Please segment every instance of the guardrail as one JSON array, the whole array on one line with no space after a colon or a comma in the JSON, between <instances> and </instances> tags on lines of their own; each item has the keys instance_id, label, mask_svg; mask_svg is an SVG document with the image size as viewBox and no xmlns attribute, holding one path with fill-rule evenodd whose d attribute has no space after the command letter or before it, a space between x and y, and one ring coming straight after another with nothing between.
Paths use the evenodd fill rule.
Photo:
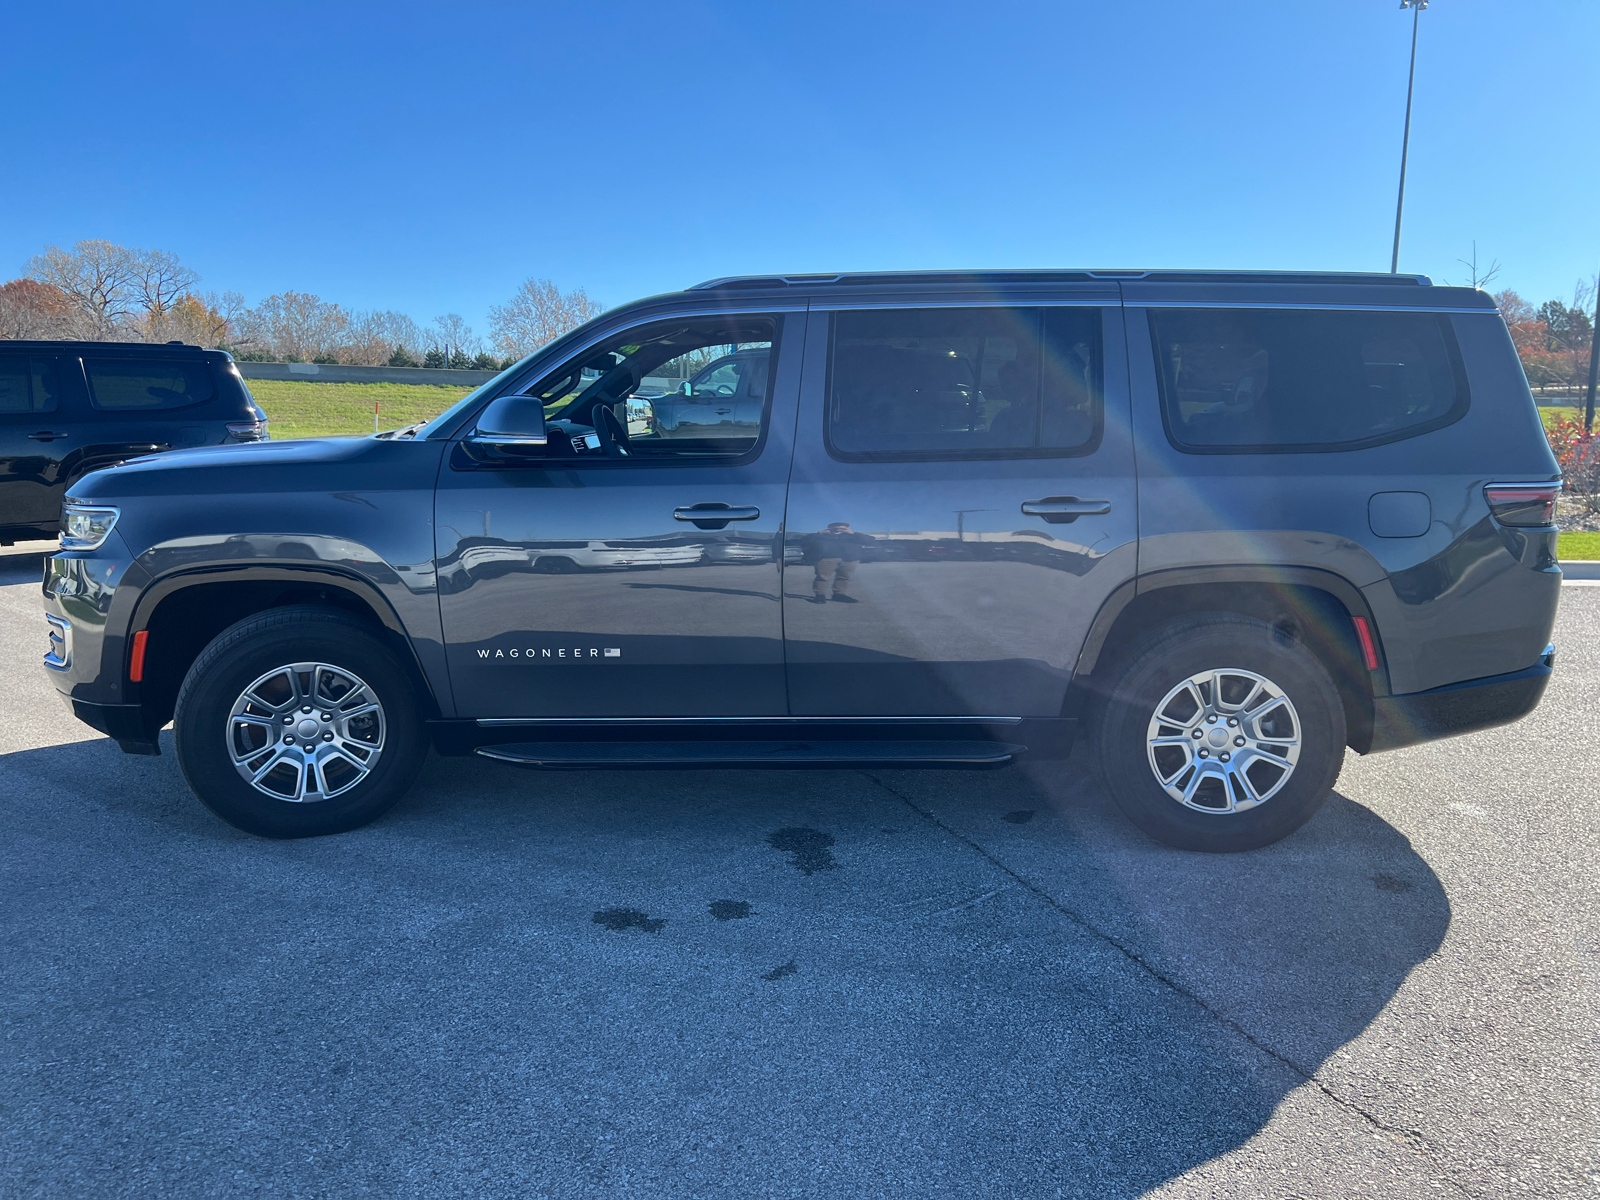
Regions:
<instances>
[{"instance_id":1,"label":"guardrail","mask_svg":"<svg viewBox=\"0 0 1600 1200\"><path fill-rule=\"evenodd\" d=\"M267 363L238 361L236 365L244 379L295 380L337 383L376 382L446 386L475 387L493 378L499 372L486 370L462 370L435 368L371 367L301 363Z\"/></svg>"}]
</instances>

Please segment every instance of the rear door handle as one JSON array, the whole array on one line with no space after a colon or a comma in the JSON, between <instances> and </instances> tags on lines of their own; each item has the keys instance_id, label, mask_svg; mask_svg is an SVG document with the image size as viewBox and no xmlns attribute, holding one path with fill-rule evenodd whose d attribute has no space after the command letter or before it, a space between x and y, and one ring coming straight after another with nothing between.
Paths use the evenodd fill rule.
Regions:
<instances>
[{"instance_id":1,"label":"rear door handle","mask_svg":"<svg viewBox=\"0 0 1600 1200\"><path fill-rule=\"evenodd\" d=\"M1108 514L1111 510L1111 501L1103 499L1093 499L1083 500L1076 497L1050 497L1022 503L1021 510L1023 514L1040 517L1048 523L1071 523L1081 516Z\"/></svg>"},{"instance_id":2,"label":"rear door handle","mask_svg":"<svg viewBox=\"0 0 1600 1200\"><path fill-rule=\"evenodd\" d=\"M720 530L732 521L752 521L760 518L760 508L753 506L732 506L722 503L703 503L676 508L673 515L676 520L693 523L696 527L705 530Z\"/></svg>"},{"instance_id":3,"label":"rear door handle","mask_svg":"<svg viewBox=\"0 0 1600 1200\"><path fill-rule=\"evenodd\" d=\"M30 440L49 441L60 439L70 436L65 432L40 431L28 435Z\"/></svg>"}]
</instances>

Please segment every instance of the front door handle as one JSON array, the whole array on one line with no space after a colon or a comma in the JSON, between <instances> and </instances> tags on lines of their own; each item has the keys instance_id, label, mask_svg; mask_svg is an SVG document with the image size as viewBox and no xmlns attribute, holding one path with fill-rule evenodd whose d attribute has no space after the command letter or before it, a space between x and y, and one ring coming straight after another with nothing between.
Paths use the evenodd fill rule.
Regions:
<instances>
[{"instance_id":1,"label":"front door handle","mask_svg":"<svg viewBox=\"0 0 1600 1200\"><path fill-rule=\"evenodd\" d=\"M65 438L70 435L64 432L40 431L28 435L30 440L49 441Z\"/></svg>"},{"instance_id":2,"label":"front door handle","mask_svg":"<svg viewBox=\"0 0 1600 1200\"><path fill-rule=\"evenodd\" d=\"M1040 517L1048 523L1071 523L1081 516L1108 514L1111 510L1111 501L1103 499L1093 499L1083 500L1076 497L1047 497L1040 500L1025 502L1021 505L1022 514Z\"/></svg>"},{"instance_id":3,"label":"front door handle","mask_svg":"<svg viewBox=\"0 0 1600 1200\"><path fill-rule=\"evenodd\" d=\"M702 503L694 505L675 508L674 515L675 520L692 523L698 528L704 530L719 530L725 528L730 521L751 521L760 518L760 508L753 506L731 506L724 503Z\"/></svg>"}]
</instances>

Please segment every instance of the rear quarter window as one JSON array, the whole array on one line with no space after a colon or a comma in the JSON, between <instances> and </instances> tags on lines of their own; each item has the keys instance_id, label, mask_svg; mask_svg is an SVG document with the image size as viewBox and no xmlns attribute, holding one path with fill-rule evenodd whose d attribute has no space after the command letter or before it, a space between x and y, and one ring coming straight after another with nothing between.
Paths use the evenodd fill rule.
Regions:
<instances>
[{"instance_id":1,"label":"rear quarter window","mask_svg":"<svg viewBox=\"0 0 1600 1200\"><path fill-rule=\"evenodd\" d=\"M174 359L123 359L86 357L84 363L90 387L91 404L97 410L111 412L161 411L191 408L211 400L217 392L209 363Z\"/></svg>"},{"instance_id":2,"label":"rear quarter window","mask_svg":"<svg viewBox=\"0 0 1600 1200\"><path fill-rule=\"evenodd\" d=\"M1182 450L1201 453L1318 452L1363 448L1417 435L1453 422L1465 413L1469 399L1465 371L1448 317L1444 314L1395 311L1227 309L1153 309L1150 317L1166 426L1172 442Z\"/></svg>"},{"instance_id":3,"label":"rear quarter window","mask_svg":"<svg viewBox=\"0 0 1600 1200\"><path fill-rule=\"evenodd\" d=\"M0 415L13 415L54 412L58 408L60 396L60 380L55 359L42 357L0 356Z\"/></svg>"}]
</instances>

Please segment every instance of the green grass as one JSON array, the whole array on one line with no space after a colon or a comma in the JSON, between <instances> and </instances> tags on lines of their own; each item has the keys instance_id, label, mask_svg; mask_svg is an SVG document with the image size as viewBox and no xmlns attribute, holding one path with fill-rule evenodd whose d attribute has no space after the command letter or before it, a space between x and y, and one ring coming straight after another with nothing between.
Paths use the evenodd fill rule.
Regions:
<instances>
[{"instance_id":1,"label":"green grass","mask_svg":"<svg viewBox=\"0 0 1600 1200\"><path fill-rule=\"evenodd\" d=\"M1558 419L1562 416L1582 421L1584 410L1580 407L1564 406L1539 407L1539 412L1544 426L1548 429Z\"/></svg>"},{"instance_id":2,"label":"green grass","mask_svg":"<svg viewBox=\"0 0 1600 1200\"><path fill-rule=\"evenodd\" d=\"M1600 560L1600 532L1567 532L1558 535L1558 559L1563 560Z\"/></svg>"},{"instance_id":3,"label":"green grass","mask_svg":"<svg viewBox=\"0 0 1600 1200\"><path fill-rule=\"evenodd\" d=\"M471 390L463 387L388 383L346 383L253 379L245 382L259 405L268 414L270 435L274 440L323 436L370 434L373 430L374 404L380 405L378 429L390 429L429 419L442 412Z\"/></svg>"}]
</instances>

